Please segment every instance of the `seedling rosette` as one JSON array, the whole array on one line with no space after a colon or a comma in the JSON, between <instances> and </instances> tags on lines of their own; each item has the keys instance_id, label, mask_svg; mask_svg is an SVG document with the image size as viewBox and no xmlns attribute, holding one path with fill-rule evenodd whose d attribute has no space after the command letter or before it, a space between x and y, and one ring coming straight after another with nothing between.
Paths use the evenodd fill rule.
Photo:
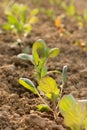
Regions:
<instances>
[{"instance_id":1,"label":"seedling rosette","mask_svg":"<svg viewBox=\"0 0 87 130\"><path fill-rule=\"evenodd\" d=\"M35 69L34 74L34 75L38 82L42 77L43 77L47 75L49 72L47 70L47 66L46 65L48 58L54 58L60 53L60 49L58 48L53 48L51 49L47 47L45 42L41 39L38 40L33 44L32 49L32 54L28 55L30 54L22 53L17 56L17 57L23 60L29 60L34 66L34 71ZM59 73L57 70L54 70L54 72L58 72Z\"/></svg>"}]
</instances>

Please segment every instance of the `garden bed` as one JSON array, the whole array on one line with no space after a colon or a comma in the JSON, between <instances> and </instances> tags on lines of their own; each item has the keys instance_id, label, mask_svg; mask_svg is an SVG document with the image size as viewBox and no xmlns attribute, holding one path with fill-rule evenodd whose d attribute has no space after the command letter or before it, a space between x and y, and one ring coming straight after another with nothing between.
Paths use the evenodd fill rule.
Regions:
<instances>
[{"instance_id":1,"label":"garden bed","mask_svg":"<svg viewBox=\"0 0 87 130\"><path fill-rule=\"evenodd\" d=\"M31 63L29 62L25 62L21 60L19 60L15 57L20 53L21 53L21 49L20 46L14 44L15 38L11 33L3 32L4 33L0 33L0 129L3 130L66 130L70 129L65 126L63 121L63 117L61 116L58 117L58 121L56 123L52 114L52 113L41 112L37 111L36 106L37 105L41 102L37 95L35 96L30 92L24 88L18 83L18 79L22 77L25 77L30 79L34 81L35 82L32 73L33 75L33 67ZM87 28L82 27L84 28L79 29L76 20L72 18L66 16L63 20L64 27L70 32L70 35L64 34L62 36L52 20L45 15L45 14L40 12L39 15L39 19L38 23L34 25L33 31L31 33L25 40L26 45L30 45L30 50L32 46L35 41L39 39L43 39L47 44L47 46L51 48L56 47L60 48L60 54L54 59L48 61L47 65L50 71L51 70L56 69L62 71L63 66L66 65L68 66L68 76L67 83L63 91L64 94L68 94L70 93L77 99L87 99L87 51L84 51L83 48L74 44L75 41L78 40L85 42L87 41ZM60 80L60 75L58 74L53 73L51 76L57 81L58 85L61 83ZM2 10L2 14L0 16L0 27L2 27L2 23L6 20ZM23 3L25 3L33 8L38 7L39 9L38 5L33 5L32 2L25 1L23 0ZM64 11L56 6L54 6L55 10L59 15L63 13ZM49 9L49 5L47 2L43 1L43 6L47 8L48 7ZM87 2L85 1L84 6ZM81 9L82 11L82 6Z\"/></svg>"}]
</instances>

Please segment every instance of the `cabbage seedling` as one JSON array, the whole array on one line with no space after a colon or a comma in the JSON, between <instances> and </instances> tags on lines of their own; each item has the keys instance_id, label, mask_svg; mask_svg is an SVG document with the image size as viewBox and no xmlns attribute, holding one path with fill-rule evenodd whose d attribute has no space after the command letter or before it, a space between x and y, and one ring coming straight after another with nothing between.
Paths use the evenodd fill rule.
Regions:
<instances>
[{"instance_id":1,"label":"cabbage seedling","mask_svg":"<svg viewBox=\"0 0 87 130\"><path fill-rule=\"evenodd\" d=\"M18 55L18 58L20 58L24 60L29 60L34 66L35 72L34 70L35 74L34 72L35 77L37 80L38 81L43 77L47 75L48 74L47 69L46 63L48 59L49 58L53 58L57 56L60 52L59 48L54 48L50 49L47 47L45 42L41 39L37 40L33 45L32 50L32 55L27 55L29 54L22 53Z\"/></svg>"},{"instance_id":2,"label":"cabbage seedling","mask_svg":"<svg viewBox=\"0 0 87 130\"><path fill-rule=\"evenodd\" d=\"M37 107L39 111L50 111L54 114L54 118L57 119L59 113L58 112L58 102L60 90L57 85L54 79L50 77L46 76L48 77L45 77L39 80L38 87L35 87L35 86L32 81L29 81L31 80L25 78L21 78L19 79L19 83L29 90L35 94L37 94L40 98L42 100L42 104L39 104ZM51 106L50 104L51 101Z\"/></svg>"},{"instance_id":3,"label":"cabbage seedling","mask_svg":"<svg viewBox=\"0 0 87 130\"><path fill-rule=\"evenodd\" d=\"M53 113L55 120L57 120L59 112L59 107L58 103L60 99L61 100L62 91L58 88L56 81L52 78L48 76L44 76L46 77L42 77L38 82L38 86L36 87L33 82L29 79L25 78L21 78L19 79L19 83L30 91L33 92L33 93L38 95L42 101L43 104L40 104L37 106L38 110L42 112L43 111L48 111L46 112L51 111ZM66 67L67 66L63 67L62 77L62 81L65 75L66 78L65 74L66 74L65 70L66 72ZM62 83L62 87L63 87L65 79ZM64 88L60 88L62 89Z\"/></svg>"},{"instance_id":4,"label":"cabbage seedling","mask_svg":"<svg viewBox=\"0 0 87 130\"><path fill-rule=\"evenodd\" d=\"M28 6L22 4L14 3L16 4L12 4L6 8L5 13L7 17L7 24L6 22L3 26L3 29L12 31L14 33L18 36L18 39L20 39L20 37L26 37L29 33L30 35L31 29L32 31L33 24L35 24L38 20L37 15L39 11L38 9L29 10L28 7Z\"/></svg>"}]
</instances>

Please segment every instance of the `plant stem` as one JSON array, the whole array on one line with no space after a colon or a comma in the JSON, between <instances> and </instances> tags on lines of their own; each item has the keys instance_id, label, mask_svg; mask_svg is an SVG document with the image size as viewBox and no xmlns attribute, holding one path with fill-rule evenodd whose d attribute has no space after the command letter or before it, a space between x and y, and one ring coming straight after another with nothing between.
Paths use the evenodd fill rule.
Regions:
<instances>
[{"instance_id":1,"label":"plant stem","mask_svg":"<svg viewBox=\"0 0 87 130\"><path fill-rule=\"evenodd\" d=\"M50 109L50 111L54 112L53 111L44 99L43 97L42 99L42 97L39 93L37 89L36 88L37 94L45 105L49 107L48 108Z\"/></svg>"},{"instance_id":2,"label":"plant stem","mask_svg":"<svg viewBox=\"0 0 87 130\"><path fill-rule=\"evenodd\" d=\"M58 117L57 108L55 102L54 103L54 114L53 112L54 116L54 118L56 121Z\"/></svg>"}]
</instances>

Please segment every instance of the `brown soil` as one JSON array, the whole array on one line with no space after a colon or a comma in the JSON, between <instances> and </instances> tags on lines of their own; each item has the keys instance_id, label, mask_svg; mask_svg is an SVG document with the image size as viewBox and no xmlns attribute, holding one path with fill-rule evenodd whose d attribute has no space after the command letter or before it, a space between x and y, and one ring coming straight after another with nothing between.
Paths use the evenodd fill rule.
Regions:
<instances>
[{"instance_id":1,"label":"brown soil","mask_svg":"<svg viewBox=\"0 0 87 130\"><path fill-rule=\"evenodd\" d=\"M18 80L20 77L26 77L34 81L34 79L32 75L33 71L33 65L28 62L18 61L16 57L17 54L21 53L21 51L20 47L14 44L13 45L15 38L12 34L6 32L0 34L0 130L69 130L65 126L63 122L63 118L59 116L57 123L55 121L52 114L48 114L44 112L42 113L38 112L35 106L41 102L39 98L28 91L21 86L19 85ZM61 35L60 35L59 31L55 26L52 20L49 19L45 14L41 13L39 15L39 22L35 25L33 30L30 36L28 36L25 40L26 44L30 46L31 49L33 42L34 42L38 39L42 39L46 42L48 47L59 47L61 51L59 56L57 58L50 60L47 64L49 70L57 69L61 71L63 66L66 65L68 66L68 78L66 87L64 89L64 94L72 93L77 99L87 99L87 53L85 50L84 52L82 48L73 44L75 40L87 41L87 28L83 28L79 29L77 23L74 18L66 17L64 18L63 23L66 29L72 34L68 35L65 34ZM5 20L5 16L4 18L3 10L1 14L0 12L0 28ZM52 74L51 76L56 79L57 83L60 84L60 76L57 74ZM53 7L56 11L59 16L62 12L65 12L57 7ZM23 0L23 3L28 3L28 5L32 4L32 7L38 7L38 5L34 5L30 2L26 1ZM43 1L44 6L49 8L49 4L47 2ZM80 2L79 0L76 0L77 4L78 8L80 8ZM84 2L82 0L83 4L81 8L82 9L87 3L87 1Z\"/></svg>"}]
</instances>

